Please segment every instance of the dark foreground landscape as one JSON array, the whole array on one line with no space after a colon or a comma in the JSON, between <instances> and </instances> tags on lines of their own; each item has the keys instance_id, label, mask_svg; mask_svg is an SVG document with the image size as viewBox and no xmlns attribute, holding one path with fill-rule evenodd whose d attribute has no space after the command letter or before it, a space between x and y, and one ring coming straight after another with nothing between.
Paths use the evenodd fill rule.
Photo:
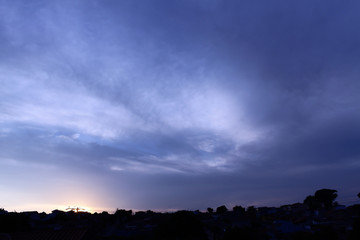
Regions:
<instances>
[{"instance_id":1,"label":"dark foreground landscape","mask_svg":"<svg viewBox=\"0 0 360 240\"><path fill-rule=\"evenodd\" d=\"M206 239L214 240L243 239L329 239L360 239L360 204L349 206L340 205L336 202L337 190L322 189L309 196L301 203L296 203L282 206L277 208L273 207L250 207L246 209L240 206L235 206L231 211L225 206L220 206L216 209L208 208L207 212L193 211L179 211L172 213L161 213L150 211L135 212L128 210L118 209L113 215L106 212L92 214L75 210L67 212L56 210L49 214L34 212L9 212L0 208L0 240L53 240L132 239Z\"/></svg>"}]
</instances>

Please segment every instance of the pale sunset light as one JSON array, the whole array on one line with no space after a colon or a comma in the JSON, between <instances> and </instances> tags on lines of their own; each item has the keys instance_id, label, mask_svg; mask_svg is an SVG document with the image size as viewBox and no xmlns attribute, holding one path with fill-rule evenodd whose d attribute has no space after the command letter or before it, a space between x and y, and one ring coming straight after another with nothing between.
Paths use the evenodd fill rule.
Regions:
<instances>
[{"instance_id":1,"label":"pale sunset light","mask_svg":"<svg viewBox=\"0 0 360 240\"><path fill-rule=\"evenodd\" d=\"M55 209L80 208L92 213L119 209L156 210L162 211L179 209L200 210L225 204L249 206L253 204L278 206L290 202L297 201L321 188L336 188L339 192L338 203L357 202L355 195L360 181L360 65L360 22L358 1L291 1L151 0L63 0L59 1L37 0L0 0L0 207L10 211L29 211L50 212Z\"/></svg>"}]
</instances>

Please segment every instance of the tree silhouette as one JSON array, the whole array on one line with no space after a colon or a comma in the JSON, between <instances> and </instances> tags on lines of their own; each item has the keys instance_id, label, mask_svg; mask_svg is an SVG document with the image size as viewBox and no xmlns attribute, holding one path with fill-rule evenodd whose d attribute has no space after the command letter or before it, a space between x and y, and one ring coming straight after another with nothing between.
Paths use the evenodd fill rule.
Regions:
<instances>
[{"instance_id":1,"label":"tree silhouette","mask_svg":"<svg viewBox=\"0 0 360 240\"><path fill-rule=\"evenodd\" d=\"M321 204L325 209L329 209L334 205L334 201L337 197L337 190L327 189L322 189L315 192L315 197Z\"/></svg>"},{"instance_id":2,"label":"tree silhouette","mask_svg":"<svg viewBox=\"0 0 360 240\"><path fill-rule=\"evenodd\" d=\"M207 212L211 214L214 212L213 208L209 208L211 207L207 208Z\"/></svg>"},{"instance_id":3,"label":"tree silhouette","mask_svg":"<svg viewBox=\"0 0 360 240\"><path fill-rule=\"evenodd\" d=\"M360 192L357 194L358 198L360 198Z\"/></svg>"},{"instance_id":4,"label":"tree silhouette","mask_svg":"<svg viewBox=\"0 0 360 240\"><path fill-rule=\"evenodd\" d=\"M245 208L244 208L241 206L236 205L236 206L233 207L233 212L240 213L245 213Z\"/></svg>"},{"instance_id":5,"label":"tree silhouette","mask_svg":"<svg viewBox=\"0 0 360 240\"><path fill-rule=\"evenodd\" d=\"M337 197L337 190L327 189L322 189L316 191L314 196L311 195L307 196L304 202L309 208L312 211L316 210L321 208L330 209L335 205L334 201Z\"/></svg>"},{"instance_id":6,"label":"tree silhouette","mask_svg":"<svg viewBox=\"0 0 360 240\"><path fill-rule=\"evenodd\" d=\"M315 196L309 195L309 197L308 195L304 201L304 204L308 206L310 210L311 211L313 212L318 209L321 208L321 204Z\"/></svg>"},{"instance_id":7,"label":"tree silhouette","mask_svg":"<svg viewBox=\"0 0 360 240\"><path fill-rule=\"evenodd\" d=\"M222 214L227 212L228 210L225 205L224 205L217 207L216 212L218 214Z\"/></svg>"},{"instance_id":8,"label":"tree silhouette","mask_svg":"<svg viewBox=\"0 0 360 240\"><path fill-rule=\"evenodd\" d=\"M249 206L246 211L246 215L251 219L253 220L256 219L256 213L257 211L255 207L253 206Z\"/></svg>"}]
</instances>

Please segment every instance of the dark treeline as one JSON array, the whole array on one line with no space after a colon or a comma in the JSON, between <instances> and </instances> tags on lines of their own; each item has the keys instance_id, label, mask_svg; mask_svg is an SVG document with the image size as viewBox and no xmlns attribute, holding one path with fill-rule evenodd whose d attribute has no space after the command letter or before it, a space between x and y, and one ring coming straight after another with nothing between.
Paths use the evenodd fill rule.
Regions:
<instances>
[{"instance_id":1,"label":"dark treeline","mask_svg":"<svg viewBox=\"0 0 360 240\"><path fill-rule=\"evenodd\" d=\"M130 210L118 209L113 215L107 212L93 213L71 211L67 212L56 210L49 214L34 212L9 212L0 208L0 240L27 240L38 239L42 240L65 239L77 240L116 239L177 239L221 240L242 239L305 239L313 240L324 239L328 240L337 239L360 239L360 204L349 206L339 205L336 201L338 191L330 189L317 190L314 195L307 196L303 202L286 205L279 207L248 207L236 206L229 210L224 204L214 209L208 208L206 212L196 211L179 211L172 213L160 213L149 210L136 212Z\"/></svg>"}]
</instances>

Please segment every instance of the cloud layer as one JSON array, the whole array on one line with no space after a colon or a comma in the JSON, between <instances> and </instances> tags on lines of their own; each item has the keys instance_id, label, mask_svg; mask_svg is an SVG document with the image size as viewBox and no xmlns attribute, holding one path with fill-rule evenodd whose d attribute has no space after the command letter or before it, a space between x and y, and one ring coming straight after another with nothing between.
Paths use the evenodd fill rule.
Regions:
<instances>
[{"instance_id":1,"label":"cloud layer","mask_svg":"<svg viewBox=\"0 0 360 240\"><path fill-rule=\"evenodd\" d=\"M0 145L2 150L0 154L0 189L8 194L4 205L16 208L15 204L11 205L12 196L30 195L28 188L37 193L29 197L31 203L41 201L52 206L81 204L103 209L122 207L146 209L204 208L218 204L278 204L300 200L318 188L325 187L338 188L345 202L355 198L360 156L359 72L360 40L357 2L317 1L291 2L287 1L250 3L234 1L141 1L136 3L132 1L11 1L1 0L0 5ZM52 196L64 191L66 183L81 189L76 197L56 202ZM48 183L35 190L41 179L47 179ZM34 186L29 188L25 182L32 182Z\"/></svg>"}]
</instances>

